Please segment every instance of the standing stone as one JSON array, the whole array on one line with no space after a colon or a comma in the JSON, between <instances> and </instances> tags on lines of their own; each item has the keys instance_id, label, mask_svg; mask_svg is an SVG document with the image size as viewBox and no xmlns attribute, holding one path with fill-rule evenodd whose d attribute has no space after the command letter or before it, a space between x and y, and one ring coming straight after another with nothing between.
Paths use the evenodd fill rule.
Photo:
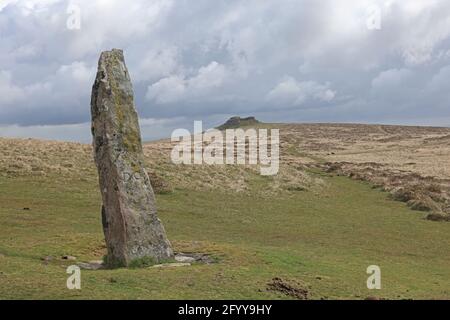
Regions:
<instances>
[{"instance_id":1,"label":"standing stone","mask_svg":"<svg viewBox=\"0 0 450 320\"><path fill-rule=\"evenodd\" d=\"M151 258L156 263L173 257L171 245L166 236L164 228L157 216L154 194L148 175L144 167L144 159L137 113L135 109L132 86L129 74L126 67L122 50L113 49L102 53L99 60L97 76L93 87L91 99L92 130L95 159L98 171L103 204L102 209L102 222L108 251L107 262L108 267L128 266L133 260L143 258Z\"/></svg>"}]
</instances>

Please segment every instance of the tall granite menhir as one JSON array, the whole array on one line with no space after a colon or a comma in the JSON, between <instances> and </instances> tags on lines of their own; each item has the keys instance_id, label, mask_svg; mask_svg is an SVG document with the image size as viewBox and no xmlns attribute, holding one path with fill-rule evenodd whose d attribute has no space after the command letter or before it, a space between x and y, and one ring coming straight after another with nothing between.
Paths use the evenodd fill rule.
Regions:
<instances>
[{"instance_id":1,"label":"tall granite menhir","mask_svg":"<svg viewBox=\"0 0 450 320\"><path fill-rule=\"evenodd\" d=\"M91 100L92 130L96 164L98 169L103 204L102 209L102 222L108 251L107 260L107 266L128 266L134 259L151 257L156 263L173 257L171 245L166 236L164 228L157 216L154 194L149 178L145 169L138 118L134 103L133 90L129 74L126 67L122 50L114 49L102 53L99 60L97 76L93 87Z\"/></svg>"}]
</instances>

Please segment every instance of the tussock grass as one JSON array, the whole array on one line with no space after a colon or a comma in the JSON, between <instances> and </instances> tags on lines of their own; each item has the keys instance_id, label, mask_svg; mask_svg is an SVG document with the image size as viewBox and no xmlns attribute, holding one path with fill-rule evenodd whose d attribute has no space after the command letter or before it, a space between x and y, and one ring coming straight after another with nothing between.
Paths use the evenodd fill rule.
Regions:
<instances>
[{"instance_id":1,"label":"tussock grass","mask_svg":"<svg viewBox=\"0 0 450 320\"><path fill-rule=\"evenodd\" d=\"M307 299L363 299L370 296L392 299L450 299L450 258L447 251L450 246L450 223L436 223L425 220L422 213L412 210L404 203L394 200L385 192L364 181L328 174L321 169L326 162L347 161L350 172L369 158L389 170L410 170L421 177L427 172L440 172L439 178L446 179L446 161L430 161L430 157L449 157L443 142L448 137L448 129L347 125L271 125L281 129L281 171L276 177L261 177L256 166L176 166L169 162L170 142L161 141L145 144L144 149L148 169L170 186L171 192L157 195L158 212L176 252L209 254L218 262L210 265L199 264L178 268L148 268L82 271L82 291L67 290L66 285L66 267L74 262L61 259L64 255L76 256L78 261L100 260L106 253L100 215L101 201L90 145L19 139L0 139L3 152L0 156L0 299L292 299L297 296L270 289L274 279L282 279L282 285L288 284L288 292L298 292L295 283L308 290ZM382 272L382 290L374 292L366 288L366 268L373 264L380 265ZM433 184L426 188L431 193L439 193L443 185ZM435 169L423 172L425 161L429 161ZM400 177L396 183L401 187L406 181Z\"/></svg>"}]
</instances>

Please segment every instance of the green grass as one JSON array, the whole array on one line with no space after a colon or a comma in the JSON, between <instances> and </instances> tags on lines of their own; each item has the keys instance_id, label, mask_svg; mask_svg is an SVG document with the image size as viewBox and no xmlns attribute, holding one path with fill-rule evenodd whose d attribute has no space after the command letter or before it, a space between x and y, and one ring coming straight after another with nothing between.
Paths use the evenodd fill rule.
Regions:
<instances>
[{"instance_id":1,"label":"green grass","mask_svg":"<svg viewBox=\"0 0 450 320\"><path fill-rule=\"evenodd\" d=\"M430 222L423 219L423 213L411 210L402 203L390 200L387 194L373 188L368 184L341 177L321 176L330 185L320 194L304 191L274 197L252 196L236 193L205 192L181 190L157 197L159 214L176 251L209 253L217 259L218 263L207 265L196 264L189 267L171 268L144 268L90 271L82 270L82 290L67 290L66 285L66 267L74 262L58 259L63 255L74 255L79 261L100 260L105 253L100 214L100 197L96 184L86 181L43 178L0 178L0 298L9 299L285 299L290 297L266 290L267 284L274 276L303 283L308 287L312 299L361 299L372 296L394 299L450 299L450 224ZM382 289L374 291L366 289L366 268L371 264L380 265L382 274ZM265 188L265 179L255 178L254 184L259 188ZM53 255L54 260L45 265L40 258Z\"/></svg>"}]
</instances>

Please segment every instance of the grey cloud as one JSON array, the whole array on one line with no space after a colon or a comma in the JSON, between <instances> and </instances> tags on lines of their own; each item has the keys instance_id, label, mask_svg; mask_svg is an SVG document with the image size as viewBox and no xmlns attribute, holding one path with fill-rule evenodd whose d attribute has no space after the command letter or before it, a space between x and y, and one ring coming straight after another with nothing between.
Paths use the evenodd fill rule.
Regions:
<instances>
[{"instance_id":1,"label":"grey cloud","mask_svg":"<svg viewBox=\"0 0 450 320\"><path fill-rule=\"evenodd\" d=\"M28 1L18 0L4 2L0 6L0 123L11 132L22 130L31 134L49 126L72 125L90 122L89 108L90 92L100 51L117 47L123 48L134 84L138 111L142 118L178 120L149 124L146 138L159 137L158 132L166 134L173 125L189 126L189 121L203 119L212 126L232 114L257 115L267 121L276 121L402 122L412 122L422 119L449 119L447 80L450 74L450 3L444 0L432 1L334 1L330 0L216 1L203 0L107 1L78 0L81 11L81 30L70 30L66 28L68 0ZM379 5L382 13L382 30L368 30L366 26L366 8L373 3ZM62 132L48 130L57 137Z\"/></svg>"}]
</instances>

